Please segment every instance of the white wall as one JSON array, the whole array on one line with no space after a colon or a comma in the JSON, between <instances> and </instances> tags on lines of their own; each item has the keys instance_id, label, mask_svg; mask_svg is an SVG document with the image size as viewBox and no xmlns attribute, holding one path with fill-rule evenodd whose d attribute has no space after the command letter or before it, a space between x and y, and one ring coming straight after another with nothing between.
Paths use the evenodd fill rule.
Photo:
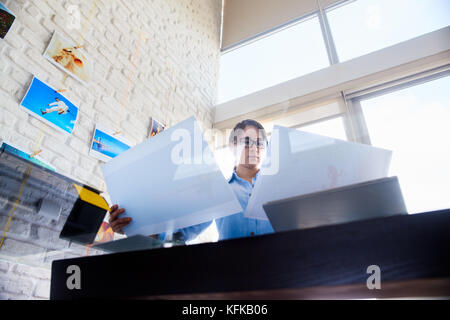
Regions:
<instances>
[{"instance_id":1,"label":"white wall","mask_svg":"<svg viewBox=\"0 0 450 320\"><path fill-rule=\"evenodd\" d=\"M80 108L79 120L72 136L66 140L53 129L46 129L41 157L56 166L59 172L71 175L98 188L102 187L102 177L99 167L99 162L88 156L89 144L96 121L114 129L118 122L128 83L129 74L133 69L131 61L136 51L139 37L133 30L142 27L149 39L141 44L122 125L124 136L133 143L140 143L148 135L150 116L165 121L169 126L192 115L196 115L203 128L210 128L212 121L211 107L216 96L216 80L218 71L221 1L217 0L135 0L131 1L113 0L100 0L85 36L86 50L94 62L95 70L94 76L87 88L69 76L65 84L69 91L63 94ZM33 74L54 87L60 88L64 73L45 60L42 55L55 29L77 41L91 10L94 0L11 0L5 3L18 17L0 49L0 102L2 109L0 121L0 137L24 147L33 149L42 129L42 123L19 110L19 105L32 78ZM81 30L68 30L67 8L71 5L80 5L81 15ZM168 96L172 71L174 75L172 96ZM170 98L170 108L166 107Z\"/></svg>"},{"instance_id":2,"label":"white wall","mask_svg":"<svg viewBox=\"0 0 450 320\"><path fill-rule=\"evenodd\" d=\"M192 115L196 116L203 129L212 128L212 108L215 99L219 57L221 14L221 0L99 0L85 35L85 47L94 64L95 73L91 82L86 87L70 77L64 82L68 92L62 93L80 108L78 122L72 135L66 139L52 128L46 127L42 143L40 156L56 168L58 172L100 189L104 188L100 166L101 162L87 155L94 128L96 122L114 129L119 119L130 72L133 68L131 61L137 49L139 34L134 30L141 29L148 39L141 44L122 124L123 135L135 145L147 138L151 116L172 125ZM6 140L24 149L32 150L40 136L44 124L19 109L19 105L34 75L56 88L60 88L64 73L49 63L42 55L55 29L77 42L96 0L10 0L4 4L18 16L12 28L0 46L0 139ZM38 224L18 209L0 254L0 299L17 298L47 298L49 293L49 269L52 258L42 259L40 268L16 264L14 259L4 258L12 251L17 255L31 251L64 249L68 249L56 258L85 254L85 248L59 243L58 234L61 224L49 225ZM68 30L68 7L78 4L81 12L81 28L77 30ZM10 213L10 204L0 198L0 226L2 234ZM172 70L174 74L169 107L168 102Z\"/></svg>"}]
</instances>

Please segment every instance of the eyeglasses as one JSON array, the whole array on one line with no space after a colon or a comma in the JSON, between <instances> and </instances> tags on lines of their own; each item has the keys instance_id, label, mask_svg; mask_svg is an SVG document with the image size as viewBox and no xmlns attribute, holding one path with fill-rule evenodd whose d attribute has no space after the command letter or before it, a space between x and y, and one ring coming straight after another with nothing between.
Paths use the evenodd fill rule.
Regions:
<instances>
[{"instance_id":1,"label":"eyeglasses","mask_svg":"<svg viewBox=\"0 0 450 320\"><path fill-rule=\"evenodd\" d=\"M250 137L246 137L244 138L240 138L239 141L240 144L245 146L246 148L250 148L254 145L256 145L257 148L265 148L266 141L264 140L260 140L259 137L256 141L249 138Z\"/></svg>"}]
</instances>

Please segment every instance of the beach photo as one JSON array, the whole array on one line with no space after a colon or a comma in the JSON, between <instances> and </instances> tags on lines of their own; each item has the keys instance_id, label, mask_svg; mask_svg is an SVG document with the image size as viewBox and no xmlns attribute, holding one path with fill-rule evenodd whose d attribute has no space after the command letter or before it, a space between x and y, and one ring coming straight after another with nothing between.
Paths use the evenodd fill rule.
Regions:
<instances>
[{"instance_id":1,"label":"beach photo","mask_svg":"<svg viewBox=\"0 0 450 320\"><path fill-rule=\"evenodd\" d=\"M78 114L78 108L62 95L45 83L34 77L26 94L20 105L24 111L48 124L58 130L70 135L73 131L75 126Z\"/></svg>"},{"instance_id":2,"label":"beach photo","mask_svg":"<svg viewBox=\"0 0 450 320\"><path fill-rule=\"evenodd\" d=\"M165 127L163 124L152 117L150 120L150 124L151 124L150 128L150 132L148 138L150 138L163 131L164 131Z\"/></svg>"},{"instance_id":3,"label":"beach photo","mask_svg":"<svg viewBox=\"0 0 450 320\"><path fill-rule=\"evenodd\" d=\"M76 79L86 85L90 79L92 71L91 60L89 60L83 49L79 47L73 42L64 37L63 35L55 31L51 40L43 56L50 61L50 62Z\"/></svg>"},{"instance_id":4,"label":"beach photo","mask_svg":"<svg viewBox=\"0 0 450 320\"><path fill-rule=\"evenodd\" d=\"M122 137L118 135L114 135L112 131L98 124L97 124L95 128L90 150L89 155L102 161L107 161L117 156L121 153L129 149L131 144Z\"/></svg>"},{"instance_id":5,"label":"beach photo","mask_svg":"<svg viewBox=\"0 0 450 320\"><path fill-rule=\"evenodd\" d=\"M15 18L14 14L1 3L0 4L0 39L4 39L11 27L15 19Z\"/></svg>"}]
</instances>

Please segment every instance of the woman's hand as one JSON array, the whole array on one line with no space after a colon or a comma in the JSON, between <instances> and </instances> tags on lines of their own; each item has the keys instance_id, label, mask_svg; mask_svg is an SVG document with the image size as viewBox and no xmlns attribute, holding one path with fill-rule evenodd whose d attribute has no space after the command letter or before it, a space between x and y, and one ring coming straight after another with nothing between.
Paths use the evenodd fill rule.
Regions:
<instances>
[{"instance_id":1,"label":"woman's hand","mask_svg":"<svg viewBox=\"0 0 450 320\"><path fill-rule=\"evenodd\" d=\"M111 207L110 212L110 217L109 222L111 227L114 232L118 233L123 234L122 228L130 223L132 219L130 218L118 218L119 215L124 213L126 211L122 208L119 208L117 204L116 204Z\"/></svg>"}]
</instances>

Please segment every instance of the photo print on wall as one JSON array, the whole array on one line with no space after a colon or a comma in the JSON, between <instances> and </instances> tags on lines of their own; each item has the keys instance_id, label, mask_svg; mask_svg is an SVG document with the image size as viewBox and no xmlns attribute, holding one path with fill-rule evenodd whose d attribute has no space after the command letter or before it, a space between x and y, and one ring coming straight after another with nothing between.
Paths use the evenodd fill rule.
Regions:
<instances>
[{"instance_id":1,"label":"photo print on wall","mask_svg":"<svg viewBox=\"0 0 450 320\"><path fill-rule=\"evenodd\" d=\"M92 72L91 60L88 58L83 49L66 38L59 32L55 31L51 40L43 56L53 64L73 77L85 85L89 82Z\"/></svg>"},{"instance_id":2,"label":"photo print on wall","mask_svg":"<svg viewBox=\"0 0 450 320\"><path fill-rule=\"evenodd\" d=\"M14 14L5 6L1 3L0 4L0 38L3 39L5 38L7 34L14 22L15 18Z\"/></svg>"},{"instance_id":3,"label":"photo print on wall","mask_svg":"<svg viewBox=\"0 0 450 320\"><path fill-rule=\"evenodd\" d=\"M101 225L95 238L94 242L97 243L103 243L107 242L115 240L114 239L114 232L110 225L108 221L104 220Z\"/></svg>"},{"instance_id":4,"label":"photo print on wall","mask_svg":"<svg viewBox=\"0 0 450 320\"><path fill-rule=\"evenodd\" d=\"M119 135L114 135L112 130L107 129L99 124L96 124L90 150L89 155L95 158L105 162L117 156L121 153L129 149L131 144L125 139Z\"/></svg>"},{"instance_id":5,"label":"photo print on wall","mask_svg":"<svg viewBox=\"0 0 450 320\"><path fill-rule=\"evenodd\" d=\"M52 171L56 171L56 169L38 156L31 157L31 152L30 152L11 143L6 141L0 141L0 151L6 151L28 161L43 167Z\"/></svg>"},{"instance_id":6,"label":"photo print on wall","mask_svg":"<svg viewBox=\"0 0 450 320\"><path fill-rule=\"evenodd\" d=\"M154 136L163 131L164 131L165 127L166 126L152 117L150 120L150 124L151 124L150 128L150 132L148 138L150 138Z\"/></svg>"},{"instance_id":7,"label":"photo print on wall","mask_svg":"<svg viewBox=\"0 0 450 320\"><path fill-rule=\"evenodd\" d=\"M78 116L78 108L61 94L51 87L38 79L39 78L34 77L26 94L20 105L24 111L62 132L69 135L73 132Z\"/></svg>"}]
</instances>

